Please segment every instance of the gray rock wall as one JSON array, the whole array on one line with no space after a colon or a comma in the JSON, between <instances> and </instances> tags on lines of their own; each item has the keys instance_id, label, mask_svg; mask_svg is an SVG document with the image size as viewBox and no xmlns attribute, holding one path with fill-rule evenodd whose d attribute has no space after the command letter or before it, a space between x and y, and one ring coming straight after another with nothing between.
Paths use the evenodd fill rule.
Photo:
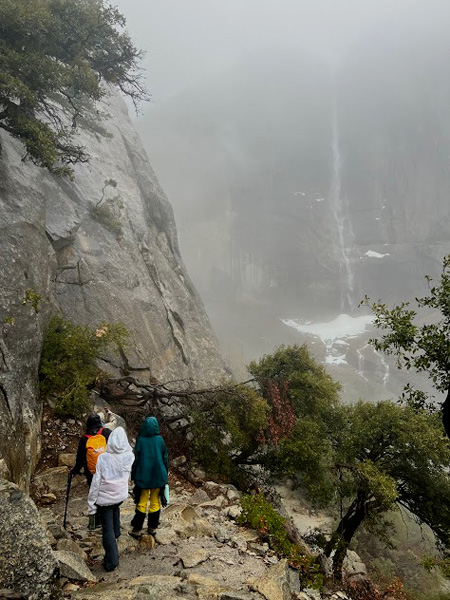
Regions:
<instances>
[{"instance_id":1,"label":"gray rock wall","mask_svg":"<svg viewBox=\"0 0 450 600\"><path fill-rule=\"evenodd\" d=\"M205 381L216 381L227 373L201 301L187 274L180 256L172 208L159 185L121 99L113 94L106 109L111 117L104 123L108 136L104 137L85 131L81 131L80 142L88 148L91 158L89 165L76 166L74 183L57 178L27 162L22 162L23 148L6 134L1 134L0 181L0 378L0 457L4 458L13 479L25 486L39 451L40 407L37 397L37 374L44 329L50 312L58 310L77 323L96 325L104 321L125 323L131 335L126 357L131 367L140 368L139 377L151 375L161 380L192 378ZM37 313L31 302L23 304L28 289L41 296Z\"/></svg>"},{"instance_id":2,"label":"gray rock wall","mask_svg":"<svg viewBox=\"0 0 450 600\"><path fill-rule=\"evenodd\" d=\"M59 574L59 568L58 563L53 553L45 530L42 525L38 511L36 507L29 497L15 485L0 478L0 537L1 541L0 562L0 589L6 588L22 594L29 600L55 600L61 597L58 586Z\"/></svg>"}]
</instances>

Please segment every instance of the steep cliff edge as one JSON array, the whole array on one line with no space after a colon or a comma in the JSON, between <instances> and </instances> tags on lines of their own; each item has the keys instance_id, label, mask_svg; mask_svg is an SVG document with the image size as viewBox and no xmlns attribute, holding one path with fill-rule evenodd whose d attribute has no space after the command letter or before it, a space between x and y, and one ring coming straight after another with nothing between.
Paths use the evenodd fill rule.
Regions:
<instances>
[{"instance_id":1,"label":"steep cliff edge","mask_svg":"<svg viewBox=\"0 0 450 600\"><path fill-rule=\"evenodd\" d=\"M22 147L8 135L1 135L0 180L0 289L0 453L10 477L23 485L28 479L38 452L41 408L37 399L39 358L45 326L50 312L61 310L64 316L78 323L95 325L103 321L123 322L130 332L131 341L126 357L129 367L142 369L140 377L150 374L159 379L189 378L215 382L227 372L201 301L191 282L180 257L172 209L159 185L121 99L114 95L109 98L106 109L110 118L102 124L108 133L105 137L85 130L79 136L91 155L90 164L76 166L74 183L53 176L27 162L22 162Z\"/></svg>"}]
</instances>

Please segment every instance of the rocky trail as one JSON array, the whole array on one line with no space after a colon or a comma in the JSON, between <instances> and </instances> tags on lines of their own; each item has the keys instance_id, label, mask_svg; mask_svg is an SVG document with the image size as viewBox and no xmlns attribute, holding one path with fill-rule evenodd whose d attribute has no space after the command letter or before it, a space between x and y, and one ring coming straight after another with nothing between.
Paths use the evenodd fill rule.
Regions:
<instances>
[{"instance_id":1,"label":"rocky trail","mask_svg":"<svg viewBox=\"0 0 450 600\"><path fill-rule=\"evenodd\" d=\"M101 542L101 530L89 531L86 501L88 489L83 477L78 477L73 480L70 496L66 531L62 528L68 467L60 466L47 469L34 480L38 490L45 490L41 497L45 502L57 497L51 505L40 507L40 514L60 565L64 597L82 600L101 598L134 599L169 598L238 600L264 598L268 600L298 598L318 598L313 592L301 595L296 572L287 565L287 561L278 559L268 546L259 541L257 532L238 526L235 520L241 510L238 503L240 494L233 486L207 482L198 488L176 476L171 477L171 503L162 513L161 524L155 536L143 535L139 541L128 535L130 521L135 510L131 497L121 506L120 565L114 572L106 573L102 566L103 550Z\"/></svg>"},{"instance_id":2,"label":"rocky trail","mask_svg":"<svg viewBox=\"0 0 450 600\"><path fill-rule=\"evenodd\" d=\"M184 456L173 459L169 481L170 503L162 512L160 525L155 536L144 534L139 540L129 536L130 522L135 510L131 494L121 507L121 534L118 540L120 559L118 569L108 573L101 566L104 554L100 529L93 531L88 530L87 498L88 489L84 476L72 477L65 530L63 524L69 470L74 465L78 440L83 430L81 421L55 419L52 411L46 409L43 421L41 462L32 482L31 499L13 484L0 480L0 504L6 508L0 518L0 535L5 556L9 557L8 565L0 563L0 598L10 596L2 596L2 587L24 591L26 600L54 600L55 582L65 598L76 600L94 600L104 598L111 600L191 599L208 600L319 600L323 598L336 600L349 598L342 592L321 593L311 589L301 590L297 571L290 567L286 559L281 559L260 538L258 532L238 524L241 493L232 485L208 481L202 471L188 466ZM110 428L125 424L122 418L96 404L94 410L100 413ZM294 520L304 520L306 509L291 502Z\"/></svg>"}]
</instances>

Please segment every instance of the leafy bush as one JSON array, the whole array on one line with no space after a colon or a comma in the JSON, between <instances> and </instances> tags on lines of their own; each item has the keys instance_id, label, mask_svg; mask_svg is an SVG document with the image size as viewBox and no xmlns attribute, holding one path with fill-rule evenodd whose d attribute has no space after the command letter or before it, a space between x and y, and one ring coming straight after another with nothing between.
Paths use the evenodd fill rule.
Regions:
<instances>
[{"instance_id":1,"label":"leafy bush","mask_svg":"<svg viewBox=\"0 0 450 600\"><path fill-rule=\"evenodd\" d=\"M273 507L261 493L256 495L245 495L241 499L242 512L237 521L242 525L248 525L258 531L264 541L281 557L287 558L291 566L298 569L301 583L304 587L311 587L320 588L323 584L323 577L319 570L319 566L313 556L307 556L299 546L290 541L285 526L287 520L280 516Z\"/></svg>"},{"instance_id":2,"label":"leafy bush","mask_svg":"<svg viewBox=\"0 0 450 600\"><path fill-rule=\"evenodd\" d=\"M25 292L24 298L22 300L22 304L24 305L31 304L36 314L39 310L39 305L42 298L42 296L34 291L32 288L28 288Z\"/></svg>"},{"instance_id":3,"label":"leafy bush","mask_svg":"<svg viewBox=\"0 0 450 600\"><path fill-rule=\"evenodd\" d=\"M122 234L122 224L120 220L121 212L123 208L123 200L119 194L113 195L112 197L105 199L108 192L117 188L117 182L113 179L109 179L104 181L101 198L91 210L91 216L98 222L117 235Z\"/></svg>"},{"instance_id":4,"label":"leafy bush","mask_svg":"<svg viewBox=\"0 0 450 600\"><path fill-rule=\"evenodd\" d=\"M281 391L287 383L288 388L284 391L290 401L297 417L313 416L326 420L331 408L339 403L339 393L341 386L327 373L325 368L314 360L309 353L308 346L304 345L280 346L270 355L265 355L258 361L252 361L248 367L249 372L257 379L259 387L264 397L270 396L270 388L276 383Z\"/></svg>"},{"instance_id":5,"label":"leafy bush","mask_svg":"<svg viewBox=\"0 0 450 600\"><path fill-rule=\"evenodd\" d=\"M122 224L120 220L114 213L113 207L106 203L100 206L96 206L91 209L91 214L94 219L98 222L103 225L112 232L116 234L122 234Z\"/></svg>"},{"instance_id":6,"label":"leafy bush","mask_svg":"<svg viewBox=\"0 0 450 600\"><path fill-rule=\"evenodd\" d=\"M266 418L268 410L267 403L252 389L243 385L236 386L232 383L204 397L200 405L191 411L193 436L192 448L195 459L202 464L209 473L221 476L240 485L244 476L243 472L239 470L239 465L245 464L247 460L258 448L258 434L266 425Z\"/></svg>"},{"instance_id":7,"label":"leafy bush","mask_svg":"<svg viewBox=\"0 0 450 600\"><path fill-rule=\"evenodd\" d=\"M65 320L60 316L54 316L51 320L45 336L40 366L41 393L55 402L55 410L61 416L79 416L87 409L89 392L88 386L92 385L99 374L99 370L96 364L96 359L107 349L117 350L125 344L128 334L126 328L121 324L114 324L104 323L95 329L75 324Z\"/></svg>"}]
</instances>

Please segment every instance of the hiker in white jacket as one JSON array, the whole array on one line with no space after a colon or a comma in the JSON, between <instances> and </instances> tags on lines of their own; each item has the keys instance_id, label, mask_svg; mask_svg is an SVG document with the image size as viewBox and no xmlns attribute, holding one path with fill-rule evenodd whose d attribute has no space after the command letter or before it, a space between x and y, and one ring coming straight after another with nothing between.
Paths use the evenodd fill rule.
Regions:
<instances>
[{"instance_id":1,"label":"hiker in white jacket","mask_svg":"<svg viewBox=\"0 0 450 600\"><path fill-rule=\"evenodd\" d=\"M119 559L117 539L120 535L120 505L128 496L128 482L132 465L134 460L134 456L123 427L116 427L109 436L105 453L101 454L98 459L95 472L88 495L88 515L99 514L102 526L102 539L105 555L103 566L108 571L114 570L118 565Z\"/></svg>"}]
</instances>

